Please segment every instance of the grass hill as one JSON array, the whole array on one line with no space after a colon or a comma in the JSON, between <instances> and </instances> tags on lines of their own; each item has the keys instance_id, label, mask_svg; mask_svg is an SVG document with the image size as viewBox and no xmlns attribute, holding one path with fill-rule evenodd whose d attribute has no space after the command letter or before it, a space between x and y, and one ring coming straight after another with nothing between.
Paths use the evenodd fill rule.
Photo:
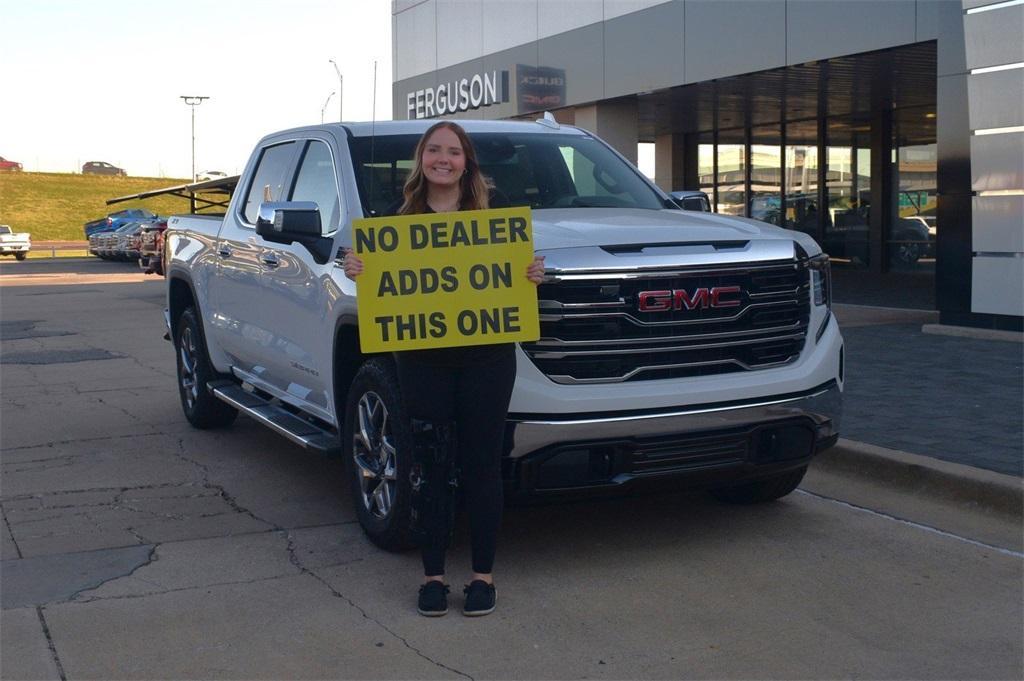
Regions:
<instances>
[{"instance_id":1,"label":"grass hill","mask_svg":"<svg viewBox=\"0 0 1024 681\"><path fill-rule=\"evenodd\" d=\"M141 201L134 200L108 206L104 202L108 199L185 183L186 179L125 177L49 173L21 172L17 173L0 173L0 224L9 224L15 232L30 232L34 241L63 240L85 240L82 227L85 222L103 217L116 210L141 207L160 215L189 212L188 200L170 196L155 197Z\"/></svg>"}]
</instances>

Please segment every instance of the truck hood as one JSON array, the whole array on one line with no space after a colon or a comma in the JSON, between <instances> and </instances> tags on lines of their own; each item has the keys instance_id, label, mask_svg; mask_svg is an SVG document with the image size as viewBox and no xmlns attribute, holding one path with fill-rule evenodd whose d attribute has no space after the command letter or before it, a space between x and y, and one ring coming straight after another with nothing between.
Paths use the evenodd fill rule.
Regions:
<instances>
[{"instance_id":1,"label":"truck hood","mask_svg":"<svg viewBox=\"0 0 1024 681\"><path fill-rule=\"evenodd\" d=\"M700 262L709 264L758 260L792 259L796 254L795 243L811 256L822 252L811 236L750 219L691 211L593 208L534 210L532 216L535 250L548 256L548 266L574 268L570 263L588 262L599 267L662 267Z\"/></svg>"},{"instance_id":2,"label":"truck hood","mask_svg":"<svg viewBox=\"0 0 1024 681\"><path fill-rule=\"evenodd\" d=\"M763 239L782 239L793 241L797 233L754 220L693 211L667 210L590 208L534 210L531 216L537 249L548 249L593 246L617 246L635 244L699 243Z\"/></svg>"}]
</instances>

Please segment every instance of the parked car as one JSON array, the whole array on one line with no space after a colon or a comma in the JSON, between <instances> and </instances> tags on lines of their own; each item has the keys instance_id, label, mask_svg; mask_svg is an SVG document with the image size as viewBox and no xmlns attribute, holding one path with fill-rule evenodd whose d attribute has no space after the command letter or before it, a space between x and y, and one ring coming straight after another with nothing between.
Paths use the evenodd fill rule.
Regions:
<instances>
[{"instance_id":1,"label":"parked car","mask_svg":"<svg viewBox=\"0 0 1024 681\"><path fill-rule=\"evenodd\" d=\"M708 196L705 192L697 190L678 190L670 193L671 197L683 210L687 210L703 212L711 212L710 200Z\"/></svg>"},{"instance_id":2,"label":"parked car","mask_svg":"<svg viewBox=\"0 0 1024 681\"><path fill-rule=\"evenodd\" d=\"M539 285L540 340L517 344L518 371L507 418L501 470L509 497L631 490L666 479L708 488L728 503L766 502L796 489L813 457L838 439L844 371L842 334L831 310L829 260L811 236L725 215L710 219L684 210L600 139L585 130L544 121L460 121L473 139L482 170L513 205L531 208L535 252L546 257L545 280ZM171 216L166 234L167 324L177 359L177 383L185 418L197 428L227 427L241 411L310 450L342 454L357 518L372 542L397 549L408 544L412 460L410 427L403 415L392 355L361 352L355 285L345 277L335 255L352 242L352 219L382 214L401 194L415 145L432 120L310 126L268 135L255 147L225 215ZM645 244L692 242L694 249L645 249ZM273 175L281 193L265 202L266 178Z\"/></svg>"},{"instance_id":3,"label":"parked car","mask_svg":"<svg viewBox=\"0 0 1024 681\"><path fill-rule=\"evenodd\" d=\"M90 161L82 165L82 174L110 175L119 176L127 176L126 171L109 163L100 161Z\"/></svg>"},{"instance_id":4,"label":"parked car","mask_svg":"<svg viewBox=\"0 0 1024 681\"><path fill-rule=\"evenodd\" d=\"M17 260L24 260L27 256L31 248L31 239L29 233L15 233L9 225L0 225L0 255L14 255Z\"/></svg>"},{"instance_id":5,"label":"parked car","mask_svg":"<svg viewBox=\"0 0 1024 681\"><path fill-rule=\"evenodd\" d=\"M220 179L228 177L227 173L221 171L212 170L200 172L197 176L195 181L199 182Z\"/></svg>"},{"instance_id":6,"label":"parked car","mask_svg":"<svg viewBox=\"0 0 1024 681\"><path fill-rule=\"evenodd\" d=\"M91 221L84 224L84 232L87 239L94 233L111 231L115 230L131 221L140 220L148 220L158 218L155 214L145 209L126 209L109 214L106 217Z\"/></svg>"},{"instance_id":7,"label":"parked car","mask_svg":"<svg viewBox=\"0 0 1024 681\"><path fill-rule=\"evenodd\" d=\"M21 172L23 168L22 164L18 162L12 161L0 156L0 172Z\"/></svg>"},{"instance_id":8,"label":"parked car","mask_svg":"<svg viewBox=\"0 0 1024 681\"><path fill-rule=\"evenodd\" d=\"M138 249L132 250L132 240L146 223L140 222L132 222L115 232L116 238L113 247L113 258L120 260L134 260L138 258Z\"/></svg>"},{"instance_id":9,"label":"parked car","mask_svg":"<svg viewBox=\"0 0 1024 681\"><path fill-rule=\"evenodd\" d=\"M167 228L167 222L164 218L144 225L139 234L140 245L139 262L140 269L147 274L154 274L164 275L162 259L164 233Z\"/></svg>"}]
</instances>

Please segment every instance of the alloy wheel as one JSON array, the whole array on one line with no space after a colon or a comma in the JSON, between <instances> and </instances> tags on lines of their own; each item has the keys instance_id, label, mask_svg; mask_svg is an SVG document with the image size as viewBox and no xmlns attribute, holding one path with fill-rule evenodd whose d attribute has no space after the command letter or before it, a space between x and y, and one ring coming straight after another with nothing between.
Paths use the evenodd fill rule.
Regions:
<instances>
[{"instance_id":1,"label":"alloy wheel","mask_svg":"<svg viewBox=\"0 0 1024 681\"><path fill-rule=\"evenodd\" d=\"M180 356L180 367L179 371L181 385L188 409L192 410L199 396L196 375L196 347L194 334L190 327L186 327L182 331L179 350Z\"/></svg>"},{"instance_id":2,"label":"alloy wheel","mask_svg":"<svg viewBox=\"0 0 1024 681\"><path fill-rule=\"evenodd\" d=\"M377 393L371 391L363 394L358 403L356 428L353 437L353 455L356 473L359 477L361 495L364 506L374 516L383 519L389 516L394 506L397 477L397 460L387 406Z\"/></svg>"}]
</instances>

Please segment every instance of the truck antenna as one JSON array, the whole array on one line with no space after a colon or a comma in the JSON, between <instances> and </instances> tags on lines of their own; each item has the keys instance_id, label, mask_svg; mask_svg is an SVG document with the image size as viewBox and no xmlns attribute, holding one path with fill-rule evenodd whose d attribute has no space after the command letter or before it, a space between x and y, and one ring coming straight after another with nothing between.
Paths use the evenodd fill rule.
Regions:
<instances>
[{"instance_id":1,"label":"truck antenna","mask_svg":"<svg viewBox=\"0 0 1024 681\"><path fill-rule=\"evenodd\" d=\"M377 71L377 60L373 61L373 86L371 124L371 147L369 195L371 203L374 195L373 188L375 173L375 119L376 97ZM372 217L375 213L371 204L370 211Z\"/></svg>"}]
</instances>

